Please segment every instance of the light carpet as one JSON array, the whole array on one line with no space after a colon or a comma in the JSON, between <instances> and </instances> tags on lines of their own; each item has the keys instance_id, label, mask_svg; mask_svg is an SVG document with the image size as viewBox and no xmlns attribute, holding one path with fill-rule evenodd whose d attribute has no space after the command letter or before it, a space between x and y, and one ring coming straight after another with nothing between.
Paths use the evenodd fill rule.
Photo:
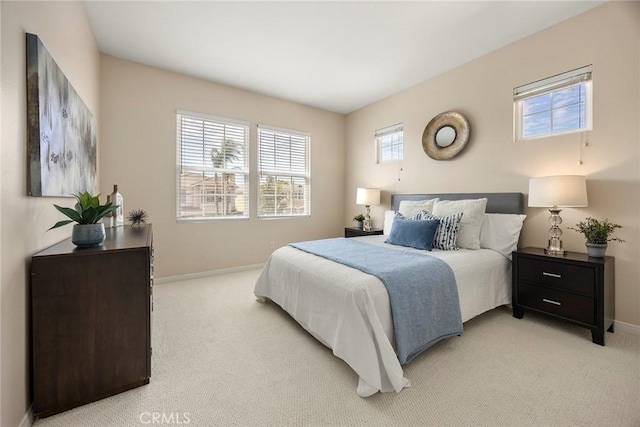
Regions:
<instances>
[{"instance_id":1,"label":"light carpet","mask_svg":"<svg viewBox=\"0 0 640 427\"><path fill-rule=\"evenodd\" d=\"M264 305L255 301L252 291L259 269L206 278L155 285L154 290L152 378L148 385L38 421L35 426L121 426L156 425L231 426L338 425L405 426L640 426L640 337L620 332L606 333L606 347L592 344L590 331L528 312L522 320L513 318L507 307L495 309L465 323L463 335L440 342L405 367L405 375L413 385L399 394L387 393L364 399L356 395L357 376L350 368L304 330L272 302Z\"/></svg>"}]
</instances>

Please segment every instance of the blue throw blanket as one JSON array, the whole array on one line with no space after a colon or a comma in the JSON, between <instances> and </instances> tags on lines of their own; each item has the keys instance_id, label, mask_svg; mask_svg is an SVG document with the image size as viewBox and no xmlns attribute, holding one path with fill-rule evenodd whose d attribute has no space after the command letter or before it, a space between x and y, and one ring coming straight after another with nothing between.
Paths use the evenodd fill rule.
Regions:
<instances>
[{"instance_id":1,"label":"blue throw blanket","mask_svg":"<svg viewBox=\"0 0 640 427\"><path fill-rule=\"evenodd\" d=\"M457 287L454 274L449 265L436 257L387 248L345 238L336 238L290 244L296 248L360 270L379 278L387 289L389 295L395 334L396 350L400 363L404 364L410 361L427 348L442 339L463 333Z\"/></svg>"}]
</instances>

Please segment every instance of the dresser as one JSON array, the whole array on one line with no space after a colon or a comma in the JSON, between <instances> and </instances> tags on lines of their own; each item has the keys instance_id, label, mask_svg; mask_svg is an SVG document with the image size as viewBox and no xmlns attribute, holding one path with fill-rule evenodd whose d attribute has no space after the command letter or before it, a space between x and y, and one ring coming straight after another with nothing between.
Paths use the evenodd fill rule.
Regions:
<instances>
[{"instance_id":1,"label":"dresser","mask_svg":"<svg viewBox=\"0 0 640 427\"><path fill-rule=\"evenodd\" d=\"M615 293L615 262L614 257L592 258L583 253L567 252L565 256L553 256L544 254L544 249L530 247L513 252L512 293L513 317L522 318L526 309L546 314L592 330L592 342L601 345L605 344L604 336L606 330L613 332L613 323L615 315L614 297Z\"/></svg>"},{"instance_id":2,"label":"dresser","mask_svg":"<svg viewBox=\"0 0 640 427\"><path fill-rule=\"evenodd\" d=\"M101 246L79 249L68 239L34 255L31 261L31 307L32 341L33 411L35 417L44 417L148 383L151 375L151 313L153 269L152 225L144 225L139 227L123 226L106 229L106 239Z\"/></svg>"}]
</instances>

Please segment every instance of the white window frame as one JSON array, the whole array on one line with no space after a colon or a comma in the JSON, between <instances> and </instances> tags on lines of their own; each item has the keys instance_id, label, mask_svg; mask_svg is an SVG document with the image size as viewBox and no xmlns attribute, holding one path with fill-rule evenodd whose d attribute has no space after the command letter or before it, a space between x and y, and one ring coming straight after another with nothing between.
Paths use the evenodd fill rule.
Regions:
<instances>
[{"instance_id":1,"label":"white window frame","mask_svg":"<svg viewBox=\"0 0 640 427\"><path fill-rule=\"evenodd\" d=\"M568 134L588 131L592 130L592 65L588 65L577 69L514 88L514 142L539 139ZM525 100L542 95L556 92L573 86L584 85L585 91L585 126L565 131L553 132L553 122L551 131L548 133L527 137L523 136L523 124L524 120L523 113L523 105ZM549 112L553 121L553 108Z\"/></svg>"},{"instance_id":2,"label":"white window frame","mask_svg":"<svg viewBox=\"0 0 640 427\"><path fill-rule=\"evenodd\" d=\"M311 215L311 192L310 153L311 135L306 132L280 128L264 125L257 125L257 149L258 155L257 192L257 214L259 219L288 218L307 217ZM275 178L277 183L277 177L304 179L304 194L302 195L303 205L303 212L298 214L294 213L279 214L274 212L273 214L261 212L261 178L264 176L270 176ZM265 154L263 151L263 144L266 143L267 133L274 134L279 134L289 138L293 137L304 140L304 172L274 168L262 163L262 159ZM300 193L291 193L292 200L300 200ZM263 131L265 136L263 141ZM277 200L277 192L275 196Z\"/></svg>"},{"instance_id":3,"label":"white window frame","mask_svg":"<svg viewBox=\"0 0 640 427\"><path fill-rule=\"evenodd\" d=\"M250 169L249 165L250 157L249 147L250 139L250 124L247 122L188 111L176 110L176 117L176 205L176 218L178 222L194 222L249 219L250 209ZM241 161L244 166L240 169L233 169L217 168L207 165L191 166L190 169L196 173L203 173L240 174L244 176L243 189L242 214L234 214L190 216L183 212L181 205L182 200L188 196L182 191L182 171L187 168L183 154L182 117L190 119L202 121L203 125L207 123L218 127L222 126L226 134L226 127L235 128L235 132L241 131L244 133L242 142L240 147L242 155ZM201 196L200 207L204 210L209 201L207 189L203 188ZM203 137L202 145L204 150L205 141ZM203 153L203 157L207 155Z\"/></svg>"},{"instance_id":4,"label":"white window frame","mask_svg":"<svg viewBox=\"0 0 640 427\"><path fill-rule=\"evenodd\" d=\"M404 137L403 133L404 129L404 123L399 123L375 131L376 161L379 164L385 162L400 160L403 160L404 148ZM382 146L384 143L388 143L393 147L399 147L400 155L396 157L386 158L383 154Z\"/></svg>"}]
</instances>

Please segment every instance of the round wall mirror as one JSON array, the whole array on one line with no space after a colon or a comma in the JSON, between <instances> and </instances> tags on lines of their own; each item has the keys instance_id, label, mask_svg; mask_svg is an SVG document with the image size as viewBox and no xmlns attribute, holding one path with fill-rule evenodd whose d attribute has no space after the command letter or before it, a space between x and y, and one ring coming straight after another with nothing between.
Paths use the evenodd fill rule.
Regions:
<instances>
[{"instance_id":1,"label":"round wall mirror","mask_svg":"<svg viewBox=\"0 0 640 427\"><path fill-rule=\"evenodd\" d=\"M423 133L422 143L423 149L428 156L436 160L447 160L453 158L462 151L468 142L470 133L470 129L468 121L462 114L450 111L435 116L427 125Z\"/></svg>"},{"instance_id":2,"label":"round wall mirror","mask_svg":"<svg viewBox=\"0 0 640 427\"><path fill-rule=\"evenodd\" d=\"M438 147L447 147L453 143L456 137L456 133L454 128L450 126L444 126L437 131L435 137L435 141Z\"/></svg>"}]
</instances>

